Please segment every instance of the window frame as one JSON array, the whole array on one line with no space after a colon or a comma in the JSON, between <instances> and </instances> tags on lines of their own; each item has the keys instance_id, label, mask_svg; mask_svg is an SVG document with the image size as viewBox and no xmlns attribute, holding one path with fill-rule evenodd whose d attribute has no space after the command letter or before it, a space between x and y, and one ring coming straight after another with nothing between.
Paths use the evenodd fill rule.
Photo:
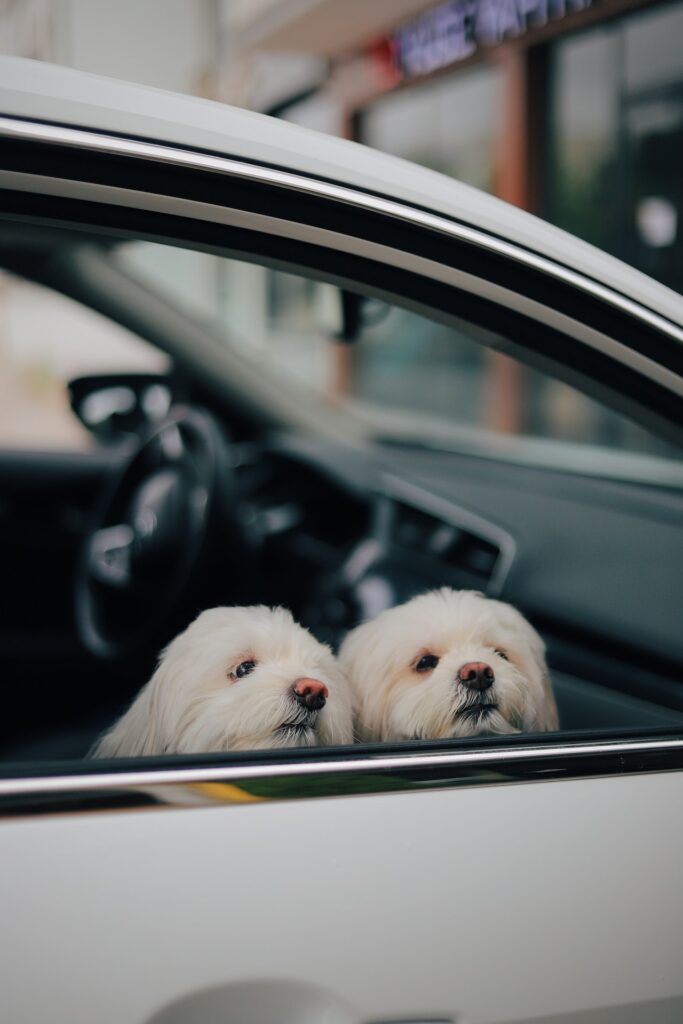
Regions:
<instances>
[{"instance_id":1,"label":"window frame","mask_svg":"<svg viewBox=\"0 0 683 1024\"><path fill-rule=\"evenodd\" d=\"M134 229L155 240L239 251L283 261L293 272L310 264L352 284L370 279L376 291L390 297L412 291L415 308L467 316L468 308L491 321L519 325L514 348L535 354L536 360L593 381L598 394L625 397L645 420L676 440L683 438L683 330L668 318L586 275L497 236L409 204L314 177L189 149L18 119L0 118L0 137L5 137L0 175L0 211L16 217L46 218L124 235ZM389 750L384 746L278 752L274 755L195 757L172 763L59 765L0 773L0 815L102 809L106 806L204 806L208 803L413 790L425 788L683 770L683 732L676 728L624 734L559 734L551 739L522 736L507 741L480 739ZM269 795L249 794L249 779L281 780ZM312 777L324 781L318 795L301 782Z\"/></svg>"}]
</instances>

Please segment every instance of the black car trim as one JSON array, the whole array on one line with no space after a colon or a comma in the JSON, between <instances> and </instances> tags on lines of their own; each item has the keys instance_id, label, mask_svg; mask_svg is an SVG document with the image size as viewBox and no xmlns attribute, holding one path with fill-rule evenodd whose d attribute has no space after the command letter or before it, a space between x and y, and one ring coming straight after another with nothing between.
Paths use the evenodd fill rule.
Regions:
<instances>
[{"instance_id":1,"label":"black car trim","mask_svg":"<svg viewBox=\"0 0 683 1024\"><path fill-rule=\"evenodd\" d=\"M0 121L10 139L4 150L4 164L9 168L139 190L146 181L153 193L179 196L273 214L297 222L305 220L347 234L395 245L403 251L422 252L427 244L431 257L447 265L465 265L452 262L457 249L476 274L483 250L486 256L486 279L504 279L505 285L534 296L543 303L575 315L578 289L589 314L585 320L601 331L606 326L604 304L610 305L609 321L611 334L616 318L620 320L620 343L683 369L683 330L666 318L582 274L474 228L416 210L395 201L375 199L386 209L372 208L371 197L347 187L327 185L291 172L276 172L260 166L149 143L142 143L32 124L34 134L58 135L63 144L13 139L28 127L19 122L10 123ZM649 327L644 346L629 339L635 322L639 328ZM230 176L231 186L228 196L224 187L225 176ZM166 175L159 175L159 162L166 165Z\"/></svg>"},{"instance_id":2,"label":"black car trim","mask_svg":"<svg viewBox=\"0 0 683 1024\"><path fill-rule=\"evenodd\" d=\"M514 247L518 254L525 254L533 260L543 260L573 275L582 277L601 289L606 289L630 303L633 299L627 293L615 288L584 272L579 275L571 265L555 257L543 256L530 246L519 242L511 242L509 238L490 229L476 228L468 221L446 213L438 212L423 204L406 199L397 200L389 193L363 186L353 186L340 180L312 172L304 173L279 164L244 156L176 142L172 144L155 138L111 130L104 131L89 127L75 127L69 123L0 113L0 136L42 138L49 134L52 129L60 133L63 146L105 148L108 141L118 143L129 148L133 146L143 147L148 154L157 151L156 160L171 163L173 152L178 155L177 162L195 162L199 158L231 164L244 174L251 168L273 173L298 182L288 187L304 188L306 182L329 187L398 206L448 223L466 232L480 233L506 247ZM641 307L668 324L681 336L681 324L641 303Z\"/></svg>"}]
</instances>

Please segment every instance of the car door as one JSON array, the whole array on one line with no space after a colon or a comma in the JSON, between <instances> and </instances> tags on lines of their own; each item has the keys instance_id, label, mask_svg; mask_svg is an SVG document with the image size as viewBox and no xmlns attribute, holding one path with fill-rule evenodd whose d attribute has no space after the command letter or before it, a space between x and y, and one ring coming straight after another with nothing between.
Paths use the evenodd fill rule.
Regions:
<instances>
[{"instance_id":1,"label":"car door","mask_svg":"<svg viewBox=\"0 0 683 1024\"><path fill-rule=\"evenodd\" d=\"M4 916L2 1014L7 1021L261 1021L572 1021L676 1021L683 1013L683 826L675 809L681 800L683 735L672 729L627 735L531 737L426 745L56 765L8 769L0 783ZM246 159L244 138L223 140L232 156L127 136L119 130L80 130L73 105L68 128L16 116L2 121L2 212L9 216L180 242L303 268L389 296L441 318L457 312L490 327L502 322L520 350L567 371L597 393L620 396L640 417L673 435L681 421L680 328L654 300L651 306L550 256L422 208L352 184ZM63 290L77 288L64 267Z\"/></svg>"}]
</instances>

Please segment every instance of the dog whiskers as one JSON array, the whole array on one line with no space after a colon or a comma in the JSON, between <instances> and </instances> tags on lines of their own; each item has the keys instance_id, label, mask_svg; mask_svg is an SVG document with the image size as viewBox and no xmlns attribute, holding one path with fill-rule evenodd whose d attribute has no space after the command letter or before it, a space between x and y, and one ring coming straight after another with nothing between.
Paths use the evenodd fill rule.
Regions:
<instances>
[{"instance_id":1,"label":"dog whiskers","mask_svg":"<svg viewBox=\"0 0 683 1024\"><path fill-rule=\"evenodd\" d=\"M276 731L279 733L291 733L295 735L304 735L305 733L314 731L318 720L318 711L310 711L302 710L280 725Z\"/></svg>"},{"instance_id":2,"label":"dog whiskers","mask_svg":"<svg viewBox=\"0 0 683 1024\"><path fill-rule=\"evenodd\" d=\"M455 719L464 719L468 720L475 719L480 719L486 717L494 711L499 709L497 703L488 703L474 702L458 709L455 714Z\"/></svg>"}]
</instances>

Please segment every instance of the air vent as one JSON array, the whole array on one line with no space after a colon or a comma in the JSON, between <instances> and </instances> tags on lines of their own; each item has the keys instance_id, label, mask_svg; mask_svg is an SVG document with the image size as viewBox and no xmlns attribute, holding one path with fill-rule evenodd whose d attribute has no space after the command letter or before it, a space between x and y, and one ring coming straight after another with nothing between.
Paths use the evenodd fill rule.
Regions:
<instances>
[{"instance_id":1,"label":"air vent","mask_svg":"<svg viewBox=\"0 0 683 1024\"><path fill-rule=\"evenodd\" d=\"M397 504L394 532L394 540L400 547L423 551L433 551L435 547L435 536L443 525L436 519L423 511L404 505Z\"/></svg>"},{"instance_id":2,"label":"air vent","mask_svg":"<svg viewBox=\"0 0 683 1024\"><path fill-rule=\"evenodd\" d=\"M402 550L418 552L443 566L456 571L456 584L463 587L485 589L493 576L501 554L500 548L494 542L458 525L446 522L420 509L396 501L394 505L395 513L392 534L393 545Z\"/></svg>"},{"instance_id":3,"label":"air vent","mask_svg":"<svg viewBox=\"0 0 683 1024\"><path fill-rule=\"evenodd\" d=\"M486 581L490 580L501 552L494 544L463 530L457 531L459 535L451 546L442 554L442 558L449 564L479 576Z\"/></svg>"}]
</instances>

